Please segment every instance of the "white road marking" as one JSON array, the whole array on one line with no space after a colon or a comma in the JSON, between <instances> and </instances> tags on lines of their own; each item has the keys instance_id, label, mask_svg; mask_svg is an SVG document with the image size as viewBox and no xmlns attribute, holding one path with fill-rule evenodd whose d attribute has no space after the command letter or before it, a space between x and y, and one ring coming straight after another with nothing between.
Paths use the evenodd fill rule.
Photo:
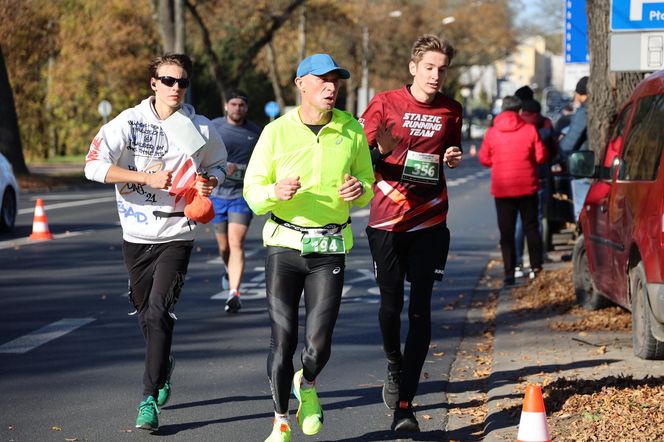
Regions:
<instances>
[{"instance_id":1,"label":"white road marking","mask_svg":"<svg viewBox=\"0 0 664 442\"><path fill-rule=\"evenodd\" d=\"M91 201L100 198L107 197L115 192L111 189L110 191L106 191L93 193L88 193L80 194L82 193L64 194L48 194L41 196L34 195L29 198L30 201L35 201L40 198L45 201L52 200L87 200Z\"/></svg>"},{"instance_id":2,"label":"white road marking","mask_svg":"<svg viewBox=\"0 0 664 442\"><path fill-rule=\"evenodd\" d=\"M116 201L115 196L110 196L98 198L78 201L51 204L47 204L43 207L46 212L50 210L73 207L89 205L114 201ZM26 208L18 211L18 215L28 214L34 212L34 208Z\"/></svg>"},{"instance_id":3,"label":"white road marking","mask_svg":"<svg viewBox=\"0 0 664 442\"><path fill-rule=\"evenodd\" d=\"M374 274L371 270L367 269L353 269L357 272L361 273L362 276L357 277L353 279L348 280L344 281L349 284L355 283L367 280L372 282L375 281Z\"/></svg>"},{"instance_id":4,"label":"white road marking","mask_svg":"<svg viewBox=\"0 0 664 442\"><path fill-rule=\"evenodd\" d=\"M50 341L65 335L87 324L96 320L95 318L66 318L47 325L26 335L17 338L0 346L0 353L23 354Z\"/></svg>"},{"instance_id":5,"label":"white road marking","mask_svg":"<svg viewBox=\"0 0 664 442\"><path fill-rule=\"evenodd\" d=\"M360 209L351 212L351 217L365 217L369 216L370 212L370 209Z\"/></svg>"},{"instance_id":6,"label":"white road marking","mask_svg":"<svg viewBox=\"0 0 664 442\"><path fill-rule=\"evenodd\" d=\"M31 240L26 237L21 239L4 241L0 242L0 250L35 244L48 241L44 240ZM97 230L83 230L85 231L71 232L66 232L58 234L53 234L53 239L58 239L79 236L93 233Z\"/></svg>"}]
</instances>

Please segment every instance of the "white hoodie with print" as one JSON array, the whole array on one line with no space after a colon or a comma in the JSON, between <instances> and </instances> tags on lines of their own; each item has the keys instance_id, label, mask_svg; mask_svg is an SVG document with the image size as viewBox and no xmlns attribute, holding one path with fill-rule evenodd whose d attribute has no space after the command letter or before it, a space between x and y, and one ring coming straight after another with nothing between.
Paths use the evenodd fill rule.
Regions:
<instances>
[{"instance_id":1,"label":"white hoodie with print","mask_svg":"<svg viewBox=\"0 0 664 442\"><path fill-rule=\"evenodd\" d=\"M188 137L182 135L181 125L175 133L168 126L169 119L160 120L154 109L154 97L149 97L136 106L124 111L102 127L92 142L86 158L85 174L88 179L103 183L111 165L130 170L143 172L172 171L172 186L167 189L155 189L148 186L130 183L119 183L115 185L118 212L123 231L123 239L129 242L146 244L163 243L178 240L193 240L197 223L184 216L185 199L184 192L192 186L196 178L196 174L205 172L223 182L226 176L226 149L216 130L207 118L196 114L192 105L184 104L177 117L187 116L185 128L195 132L191 138L200 140L203 145L190 155L191 146L181 146Z\"/></svg>"}]
</instances>

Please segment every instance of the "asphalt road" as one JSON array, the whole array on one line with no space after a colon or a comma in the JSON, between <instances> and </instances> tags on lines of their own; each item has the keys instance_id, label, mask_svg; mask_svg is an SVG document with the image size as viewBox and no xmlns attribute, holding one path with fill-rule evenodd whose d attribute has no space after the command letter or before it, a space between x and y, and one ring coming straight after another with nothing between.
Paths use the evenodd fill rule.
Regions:
<instances>
[{"instance_id":1,"label":"asphalt road","mask_svg":"<svg viewBox=\"0 0 664 442\"><path fill-rule=\"evenodd\" d=\"M264 287L264 251L259 237L264 218L254 220L247 242L248 255L243 290L243 308L238 315L225 315L219 281L221 266L210 226L200 229L184 289L178 307L173 352L176 360L171 401L161 409L159 436L132 428L142 390L143 340L126 296L127 279L121 256L121 235L111 186L93 186L84 190L23 195L15 232L0 237L0 439L18 441L61 441L66 440L125 441L159 437L169 440L206 441L262 441L271 429L272 407L266 375L266 356L270 338ZM416 402L422 432L413 440L444 440L447 421L446 391L450 391L449 374L461 336L471 295L498 241L493 202L489 194L489 173L470 157L461 168L446 171L449 185L452 244L444 281L436 285L433 304L433 339ZM377 320L378 299L365 232L368 210L358 210L352 215L357 244L347 259L345 295L335 332L332 357L317 383L325 413L325 428L319 435L306 440L393 440L395 435L389 429L391 414L381 401L381 386L386 372ZM32 242L25 239L31 232L35 198L43 197L53 241ZM292 416L293 440L304 440Z\"/></svg>"}]
</instances>

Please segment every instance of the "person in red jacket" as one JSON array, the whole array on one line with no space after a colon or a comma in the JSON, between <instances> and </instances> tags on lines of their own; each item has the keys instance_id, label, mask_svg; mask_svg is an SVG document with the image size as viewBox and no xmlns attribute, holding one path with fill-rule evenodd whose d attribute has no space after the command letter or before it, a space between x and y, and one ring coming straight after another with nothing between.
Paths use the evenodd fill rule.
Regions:
<instances>
[{"instance_id":1,"label":"person in red jacket","mask_svg":"<svg viewBox=\"0 0 664 442\"><path fill-rule=\"evenodd\" d=\"M515 229L517 214L521 216L528 245L532 273L536 275L541 270L543 261L542 242L538 227L538 182L537 165L543 164L547 158L547 149L542 142L535 126L524 121L519 115L521 101L516 95L503 98L502 112L495 118L493 127L488 130L482 143L479 158L482 165L491 168L491 192L495 199L498 226L500 233L500 243L504 266L506 284L513 284L516 261L515 236Z\"/></svg>"}]
</instances>

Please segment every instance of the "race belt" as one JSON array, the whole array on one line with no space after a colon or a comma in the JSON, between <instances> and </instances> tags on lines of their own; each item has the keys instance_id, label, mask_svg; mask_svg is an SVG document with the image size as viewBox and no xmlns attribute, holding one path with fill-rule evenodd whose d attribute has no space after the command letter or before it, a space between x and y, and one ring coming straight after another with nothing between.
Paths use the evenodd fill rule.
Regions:
<instances>
[{"instance_id":1,"label":"race belt","mask_svg":"<svg viewBox=\"0 0 664 442\"><path fill-rule=\"evenodd\" d=\"M305 227L294 224L275 216L272 212L270 219L276 223L290 229L310 235L314 234L325 235L332 235L340 233L347 225L351 224L351 219L350 216L344 224L336 224L332 223L319 227Z\"/></svg>"}]
</instances>

